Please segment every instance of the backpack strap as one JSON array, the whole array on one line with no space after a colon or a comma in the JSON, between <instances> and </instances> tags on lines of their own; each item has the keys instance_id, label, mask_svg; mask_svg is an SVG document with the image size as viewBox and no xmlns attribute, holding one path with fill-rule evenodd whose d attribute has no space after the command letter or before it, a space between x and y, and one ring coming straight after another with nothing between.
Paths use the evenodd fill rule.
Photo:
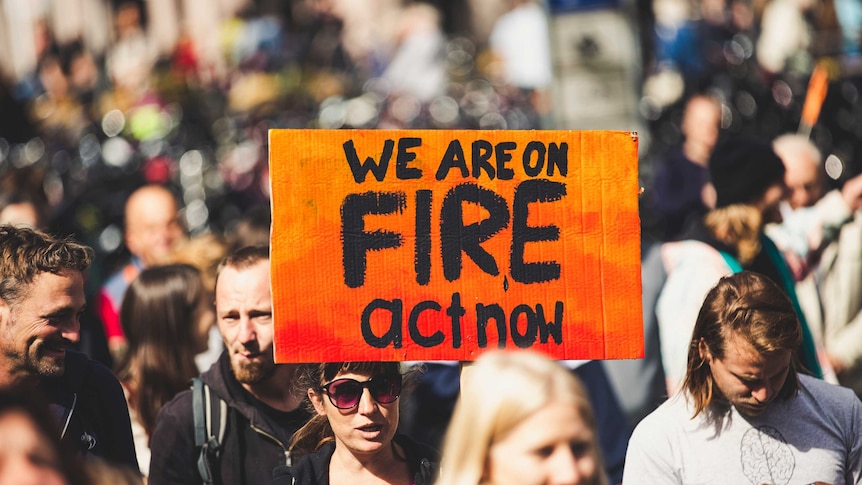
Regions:
<instances>
[{"instance_id":1,"label":"backpack strap","mask_svg":"<svg viewBox=\"0 0 862 485\"><path fill-rule=\"evenodd\" d=\"M211 392L211 388L200 379L196 377L192 381L195 440L195 446L201 449L197 464L198 471L204 484L209 485L214 484L214 468L215 462L218 458L226 427L227 411L227 403Z\"/></svg>"}]
</instances>

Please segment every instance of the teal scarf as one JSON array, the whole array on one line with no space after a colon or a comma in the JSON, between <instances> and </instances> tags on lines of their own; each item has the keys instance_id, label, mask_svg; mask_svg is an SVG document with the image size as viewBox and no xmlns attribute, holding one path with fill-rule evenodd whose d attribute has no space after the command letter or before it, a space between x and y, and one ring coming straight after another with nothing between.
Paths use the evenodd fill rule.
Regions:
<instances>
[{"instance_id":1,"label":"teal scarf","mask_svg":"<svg viewBox=\"0 0 862 485\"><path fill-rule=\"evenodd\" d=\"M816 347L806 319L799 303L795 288L795 282L791 272L782 254L772 240L765 235L761 235L761 246L777 270L781 279L781 285L791 302L800 322L802 333L802 343L800 351L800 359L803 367L817 377L823 378L823 372L818 361ZM743 271L742 265L731 255L724 251L719 251L734 274Z\"/></svg>"}]
</instances>

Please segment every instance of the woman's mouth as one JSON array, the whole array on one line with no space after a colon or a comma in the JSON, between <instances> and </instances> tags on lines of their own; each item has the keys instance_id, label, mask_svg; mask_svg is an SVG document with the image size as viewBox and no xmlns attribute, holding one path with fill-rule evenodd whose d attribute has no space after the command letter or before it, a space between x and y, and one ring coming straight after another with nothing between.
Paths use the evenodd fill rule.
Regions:
<instances>
[{"instance_id":1,"label":"woman's mouth","mask_svg":"<svg viewBox=\"0 0 862 485\"><path fill-rule=\"evenodd\" d=\"M357 428L360 431L364 433L375 433L379 432L383 429L383 425L375 424L372 424L368 425Z\"/></svg>"}]
</instances>

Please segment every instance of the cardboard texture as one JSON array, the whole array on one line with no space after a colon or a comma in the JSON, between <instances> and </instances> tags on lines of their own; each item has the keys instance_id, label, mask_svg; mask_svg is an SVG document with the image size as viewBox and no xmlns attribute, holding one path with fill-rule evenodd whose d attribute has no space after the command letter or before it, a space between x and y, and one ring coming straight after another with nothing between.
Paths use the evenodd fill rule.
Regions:
<instances>
[{"instance_id":1,"label":"cardboard texture","mask_svg":"<svg viewBox=\"0 0 862 485\"><path fill-rule=\"evenodd\" d=\"M643 357L636 133L597 131L481 131L271 130L270 135L270 167L273 206L272 261L276 361L282 363L347 361L474 360L487 348L531 348L558 359L610 359Z\"/></svg>"}]
</instances>

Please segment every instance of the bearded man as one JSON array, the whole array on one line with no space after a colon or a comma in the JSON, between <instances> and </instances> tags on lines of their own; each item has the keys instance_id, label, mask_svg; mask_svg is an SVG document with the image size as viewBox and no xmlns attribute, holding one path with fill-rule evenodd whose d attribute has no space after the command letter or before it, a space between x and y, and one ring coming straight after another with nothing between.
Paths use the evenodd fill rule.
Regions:
<instances>
[{"instance_id":1,"label":"bearded man","mask_svg":"<svg viewBox=\"0 0 862 485\"><path fill-rule=\"evenodd\" d=\"M273 358L273 331L270 263L268 248L262 247L245 247L231 254L218 267L215 291L217 324L226 348L219 360L200 377L214 395L227 403L227 416L219 453L220 458L211 469L214 483L241 485L267 483L275 466L289 464L288 444L293 433L310 418L292 391L292 384L296 369L295 365L275 365ZM152 455L149 476L149 485L204 483L197 467L201 449L195 445L195 431L192 390L187 390L178 395L161 410L150 443Z\"/></svg>"},{"instance_id":2,"label":"bearded man","mask_svg":"<svg viewBox=\"0 0 862 485\"><path fill-rule=\"evenodd\" d=\"M78 450L82 457L98 457L118 466L124 466L132 470L138 469L127 405L120 384L108 368L69 348L80 340L80 317L85 308L84 275L92 260L92 250L69 239L62 239L29 228L1 225L0 230L0 388L35 394L47 402L55 418L59 435L72 448Z\"/></svg>"}]
</instances>

